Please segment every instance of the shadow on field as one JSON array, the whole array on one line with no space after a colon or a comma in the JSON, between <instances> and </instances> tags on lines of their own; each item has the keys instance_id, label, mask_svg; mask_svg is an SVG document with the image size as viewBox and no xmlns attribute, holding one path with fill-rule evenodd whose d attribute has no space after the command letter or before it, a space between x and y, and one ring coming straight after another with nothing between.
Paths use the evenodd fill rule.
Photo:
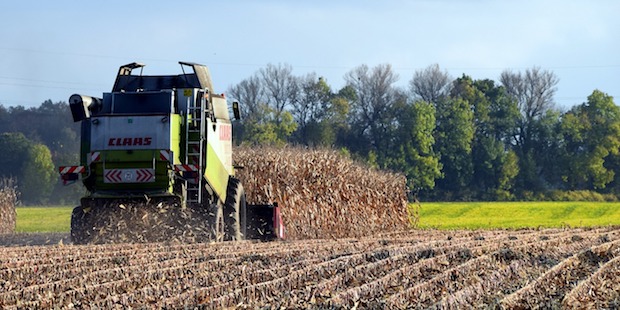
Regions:
<instances>
[{"instance_id":1,"label":"shadow on field","mask_svg":"<svg viewBox=\"0 0 620 310\"><path fill-rule=\"evenodd\" d=\"M0 246L29 246L48 245L67 244L71 244L71 238L69 233L14 233L12 234L0 234Z\"/></svg>"}]
</instances>

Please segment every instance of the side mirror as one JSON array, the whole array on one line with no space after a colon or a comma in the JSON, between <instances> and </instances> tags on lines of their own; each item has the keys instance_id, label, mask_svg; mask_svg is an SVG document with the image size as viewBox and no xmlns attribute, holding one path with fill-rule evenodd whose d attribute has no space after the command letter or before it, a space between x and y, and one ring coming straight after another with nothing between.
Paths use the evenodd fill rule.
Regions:
<instances>
[{"instance_id":1,"label":"side mirror","mask_svg":"<svg viewBox=\"0 0 620 310\"><path fill-rule=\"evenodd\" d=\"M239 120L241 119L240 115L239 104L237 101L234 101L232 104L233 112L235 120Z\"/></svg>"},{"instance_id":2,"label":"side mirror","mask_svg":"<svg viewBox=\"0 0 620 310\"><path fill-rule=\"evenodd\" d=\"M97 112L100 108L102 104L102 99L93 97L76 94L72 94L69 99L69 104L72 115L74 122L81 121L90 118L91 114L91 110Z\"/></svg>"}]
</instances>

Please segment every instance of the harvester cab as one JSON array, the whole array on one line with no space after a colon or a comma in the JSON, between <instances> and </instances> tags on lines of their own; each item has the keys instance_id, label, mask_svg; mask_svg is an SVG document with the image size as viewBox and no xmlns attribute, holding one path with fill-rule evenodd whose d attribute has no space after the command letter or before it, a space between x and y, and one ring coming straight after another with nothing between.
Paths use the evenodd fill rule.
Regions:
<instances>
[{"instance_id":1,"label":"harvester cab","mask_svg":"<svg viewBox=\"0 0 620 310\"><path fill-rule=\"evenodd\" d=\"M62 183L69 184L81 179L89 193L74 210L71 223L71 233L75 243L84 243L92 240L93 230L103 224L91 215L94 211L118 212L113 206L129 202L173 205L205 212L204 228L214 232L212 238L218 240L262 239L267 240L284 237L284 230L277 205L246 205L244 188L235 174L232 158L232 125L225 95L212 93L212 82L207 67L199 64L180 62L183 74L148 76L142 74L144 64L132 63L120 67L112 90L99 98L75 94L70 97L69 103L74 122L81 122L80 165L59 167ZM238 103L233 103L233 114L238 117Z\"/></svg>"}]
</instances>

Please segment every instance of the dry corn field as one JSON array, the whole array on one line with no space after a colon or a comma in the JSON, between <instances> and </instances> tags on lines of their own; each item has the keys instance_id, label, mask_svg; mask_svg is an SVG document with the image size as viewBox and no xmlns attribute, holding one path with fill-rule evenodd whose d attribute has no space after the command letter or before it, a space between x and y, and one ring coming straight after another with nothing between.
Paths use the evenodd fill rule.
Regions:
<instances>
[{"instance_id":1,"label":"dry corn field","mask_svg":"<svg viewBox=\"0 0 620 310\"><path fill-rule=\"evenodd\" d=\"M356 237L373 235L380 231L406 230L415 219L408 214L406 179L403 175L370 169L356 163L333 150L309 149L290 147L282 148L260 147L256 148L240 147L234 151L234 163L245 168L237 170L237 175L244 185L248 202L253 203L268 203L275 202L282 207L282 215L287 231L287 238L291 239Z\"/></svg>"},{"instance_id":2,"label":"dry corn field","mask_svg":"<svg viewBox=\"0 0 620 310\"><path fill-rule=\"evenodd\" d=\"M620 228L572 229L476 231L443 231L427 230L400 232L360 238L299 240L262 243L246 241L237 242L184 244L162 243L0 247L0 309L96 308L100 309L153 308L219 308L255 309L310 308L316 309L361 308L375 309L448 308L503 308L512 309L547 308L578 308L617 309L620 305Z\"/></svg>"},{"instance_id":3,"label":"dry corn field","mask_svg":"<svg viewBox=\"0 0 620 310\"><path fill-rule=\"evenodd\" d=\"M15 208L16 198L16 191L12 180L6 179L0 179L0 234L11 233L14 231L16 222L16 213Z\"/></svg>"}]
</instances>

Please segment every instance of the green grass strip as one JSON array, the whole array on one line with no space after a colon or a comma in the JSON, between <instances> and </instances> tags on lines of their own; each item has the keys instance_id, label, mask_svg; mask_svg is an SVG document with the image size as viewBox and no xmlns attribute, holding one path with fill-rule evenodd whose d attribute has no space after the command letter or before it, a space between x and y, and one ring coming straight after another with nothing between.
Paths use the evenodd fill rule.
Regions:
<instances>
[{"instance_id":1,"label":"green grass strip","mask_svg":"<svg viewBox=\"0 0 620 310\"><path fill-rule=\"evenodd\" d=\"M616 202L454 202L426 203L422 202L420 210L419 228L456 229L506 229L560 227L592 227L599 226L620 225L620 203ZM72 207L66 206L55 206L53 207L16 207L17 215L16 232L69 232Z\"/></svg>"},{"instance_id":2,"label":"green grass strip","mask_svg":"<svg viewBox=\"0 0 620 310\"><path fill-rule=\"evenodd\" d=\"M457 203L422 203L420 210L419 228L458 229L526 228L549 227L586 227L620 225L620 203L616 202L459 202Z\"/></svg>"},{"instance_id":3,"label":"green grass strip","mask_svg":"<svg viewBox=\"0 0 620 310\"><path fill-rule=\"evenodd\" d=\"M49 207L17 207L16 210L17 215L16 226L16 232L20 233L27 232L70 232L70 227L71 215L73 207L61 206L51 206Z\"/></svg>"}]
</instances>

